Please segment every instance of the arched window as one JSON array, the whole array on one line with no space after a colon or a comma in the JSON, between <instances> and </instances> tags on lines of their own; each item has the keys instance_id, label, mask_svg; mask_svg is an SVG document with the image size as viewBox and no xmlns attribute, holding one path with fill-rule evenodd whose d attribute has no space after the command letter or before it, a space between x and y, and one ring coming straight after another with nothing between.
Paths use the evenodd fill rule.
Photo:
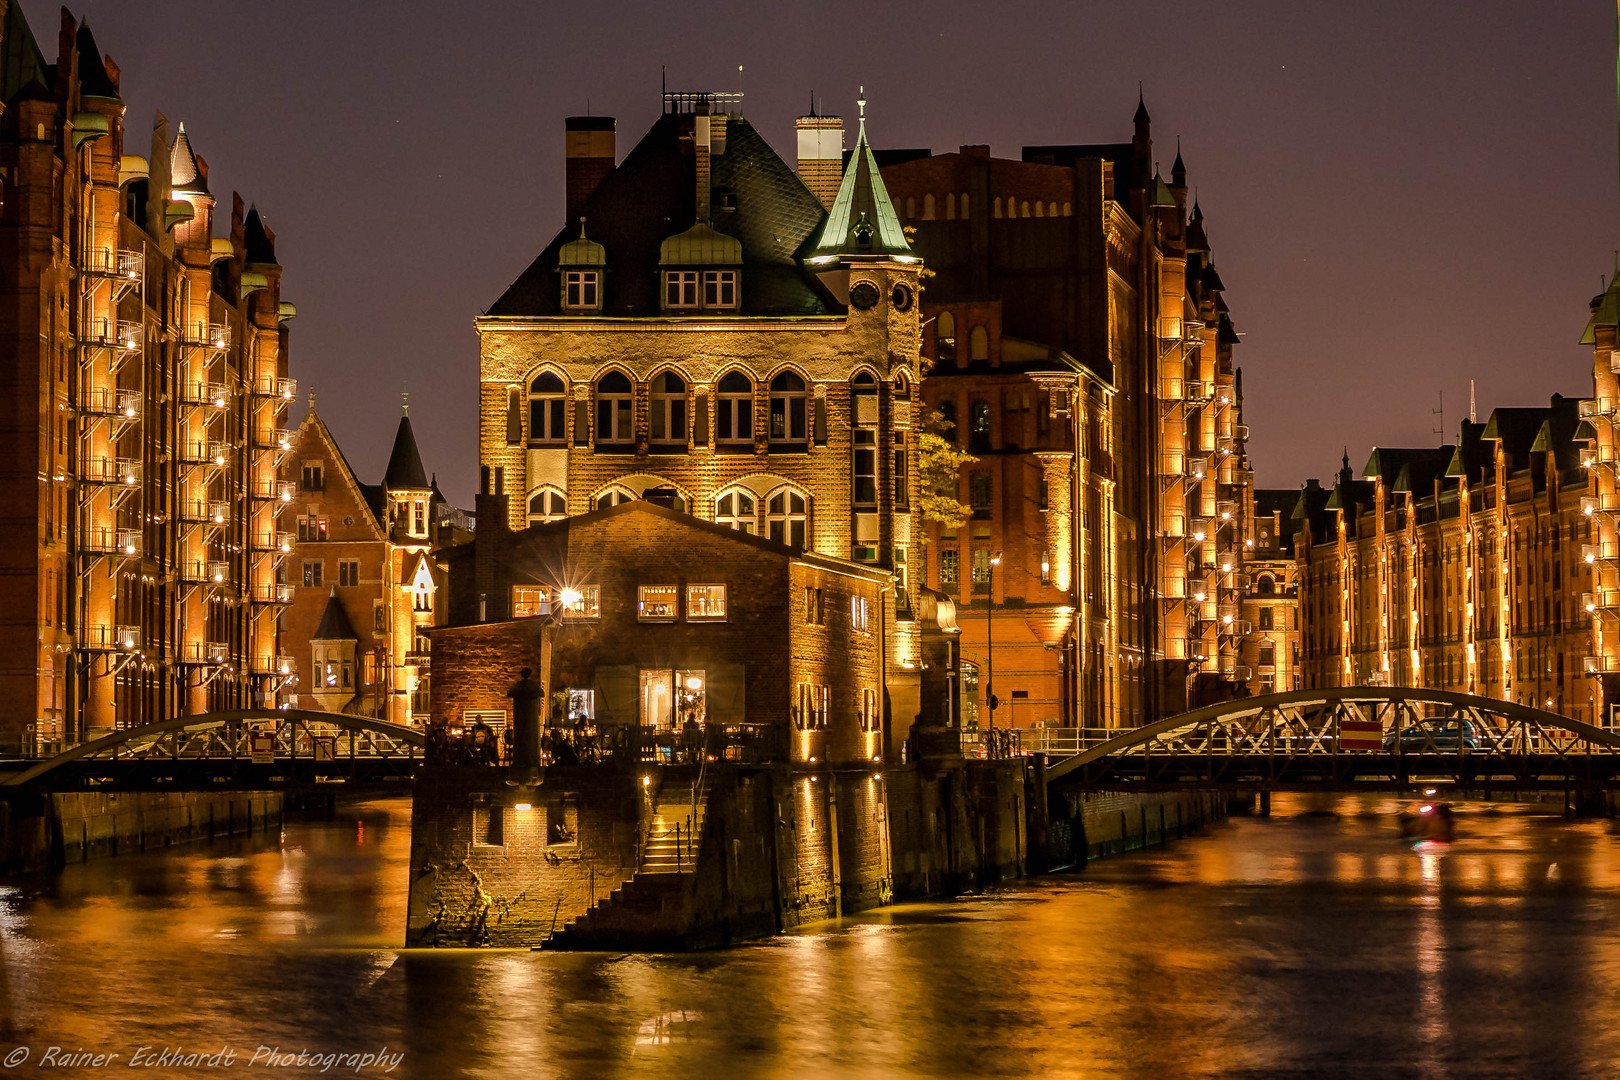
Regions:
<instances>
[{"instance_id":1,"label":"arched window","mask_svg":"<svg viewBox=\"0 0 1620 1080\"><path fill-rule=\"evenodd\" d=\"M686 386L683 379L675 372L663 372L653 379L650 389L650 441L665 450L676 448L684 449L686 442Z\"/></svg>"},{"instance_id":2,"label":"arched window","mask_svg":"<svg viewBox=\"0 0 1620 1080\"><path fill-rule=\"evenodd\" d=\"M529 524L534 524L555 521L567 516L565 495L555 489L540 489L529 498L527 519Z\"/></svg>"},{"instance_id":3,"label":"arched window","mask_svg":"<svg viewBox=\"0 0 1620 1080\"><path fill-rule=\"evenodd\" d=\"M966 220L970 218L969 209L969 193L963 192L960 197L959 207L961 219Z\"/></svg>"},{"instance_id":4,"label":"arched window","mask_svg":"<svg viewBox=\"0 0 1620 1080\"><path fill-rule=\"evenodd\" d=\"M992 217L998 219L1003 217L1002 200L1000 196L993 198L992 209Z\"/></svg>"},{"instance_id":5,"label":"arched window","mask_svg":"<svg viewBox=\"0 0 1620 1080\"><path fill-rule=\"evenodd\" d=\"M602 492L596 497L595 505L598 510L605 510L617 505L634 501L634 496L626 489L615 487Z\"/></svg>"},{"instance_id":6,"label":"arched window","mask_svg":"<svg viewBox=\"0 0 1620 1080\"><path fill-rule=\"evenodd\" d=\"M1025 218L1031 217L1030 205L1028 201L1022 201L1021 203L1019 216Z\"/></svg>"},{"instance_id":7,"label":"arched window","mask_svg":"<svg viewBox=\"0 0 1620 1080\"><path fill-rule=\"evenodd\" d=\"M1040 218L1044 217L1044 208L1042 203L1037 199L1034 205L1034 215L1036 218Z\"/></svg>"},{"instance_id":8,"label":"arched window","mask_svg":"<svg viewBox=\"0 0 1620 1080\"><path fill-rule=\"evenodd\" d=\"M905 372L899 371L894 374L893 385L893 395L896 400L908 400L910 391L909 380Z\"/></svg>"},{"instance_id":9,"label":"arched window","mask_svg":"<svg viewBox=\"0 0 1620 1080\"><path fill-rule=\"evenodd\" d=\"M597 384L597 422L596 441L599 446L606 444L628 444L632 442L632 389L629 379L620 372L612 371L602 377Z\"/></svg>"},{"instance_id":10,"label":"arched window","mask_svg":"<svg viewBox=\"0 0 1620 1080\"><path fill-rule=\"evenodd\" d=\"M1062 203L1062 216L1067 217L1072 216L1072 204L1069 200Z\"/></svg>"},{"instance_id":11,"label":"arched window","mask_svg":"<svg viewBox=\"0 0 1620 1080\"><path fill-rule=\"evenodd\" d=\"M753 385L748 376L739 371L732 371L721 379L718 385L717 437L720 445L752 445Z\"/></svg>"},{"instance_id":12,"label":"arched window","mask_svg":"<svg viewBox=\"0 0 1620 1080\"><path fill-rule=\"evenodd\" d=\"M543 373L533 380L530 387L529 408L529 442L535 445L562 445L565 440L565 388L561 379L553 373Z\"/></svg>"},{"instance_id":13,"label":"arched window","mask_svg":"<svg viewBox=\"0 0 1620 1080\"><path fill-rule=\"evenodd\" d=\"M947 220L955 220L956 216L956 198L954 193L947 193L946 198L946 212L945 216Z\"/></svg>"},{"instance_id":14,"label":"arched window","mask_svg":"<svg viewBox=\"0 0 1620 1080\"><path fill-rule=\"evenodd\" d=\"M987 330L982 326L974 326L970 334L970 361L985 361L989 360L988 349L988 337Z\"/></svg>"},{"instance_id":15,"label":"arched window","mask_svg":"<svg viewBox=\"0 0 1620 1080\"><path fill-rule=\"evenodd\" d=\"M742 489L734 489L723 494L717 498L715 506L715 520L717 524L750 534L757 533L757 504L752 494Z\"/></svg>"},{"instance_id":16,"label":"arched window","mask_svg":"<svg viewBox=\"0 0 1620 1080\"><path fill-rule=\"evenodd\" d=\"M956 356L956 330L954 317L950 311L942 311L938 316L936 328L936 345L937 359L942 362L953 363Z\"/></svg>"},{"instance_id":17,"label":"arched window","mask_svg":"<svg viewBox=\"0 0 1620 1080\"><path fill-rule=\"evenodd\" d=\"M768 538L797 548L806 548L809 530L808 519L808 498L801 493L790 489L783 489L769 499L767 510Z\"/></svg>"},{"instance_id":18,"label":"arched window","mask_svg":"<svg viewBox=\"0 0 1620 1080\"><path fill-rule=\"evenodd\" d=\"M1058 216L1058 208L1057 203L1054 201L1048 204L1048 217L1054 217Z\"/></svg>"},{"instance_id":19,"label":"arched window","mask_svg":"<svg viewBox=\"0 0 1620 1080\"><path fill-rule=\"evenodd\" d=\"M924 195L923 208L923 220L934 220L935 216L935 203L933 193L928 193Z\"/></svg>"},{"instance_id":20,"label":"arched window","mask_svg":"<svg viewBox=\"0 0 1620 1080\"><path fill-rule=\"evenodd\" d=\"M1268 575L1261 575L1257 582L1257 593L1264 595L1272 595L1275 591L1275 583L1273 578Z\"/></svg>"},{"instance_id":21,"label":"arched window","mask_svg":"<svg viewBox=\"0 0 1620 1080\"><path fill-rule=\"evenodd\" d=\"M974 400L971 407L970 434L970 452L977 453L990 451L991 428L990 407L987 401L983 398Z\"/></svg>"},{"instance_id":22,"label":"arched window","mask_svg":"<svg viewBox=\"0 0 1620 1080\"><path fill-rule=\"evenodd\" d=\"M915 201L914 197L908 196L905 201L905 215L908 220L914 220L916 216L915 211Z\"/></svg>"},{"instance_id":23,"label":"arched window","mask_svg":"<svg viewBox=\"0 0 1620 1080\"><path fill-rule=\"evenodd\" d=\"M1007 201L1007 217L1015 220L1018 216L1018 200L1009 197Z\"/></svg>"},{"instance_id":24,"label":"arched window","mask_svg":"<svg viewBox=\"0 0 1620 1080\"><path fill-rule=\"evenodd\" d=\"M808 439L807 416L807 394L805 381L793 371L785 371L775 376L770 385L770 418L769 437L772 442L803 443Z\"/></svg>"}]
</instances>

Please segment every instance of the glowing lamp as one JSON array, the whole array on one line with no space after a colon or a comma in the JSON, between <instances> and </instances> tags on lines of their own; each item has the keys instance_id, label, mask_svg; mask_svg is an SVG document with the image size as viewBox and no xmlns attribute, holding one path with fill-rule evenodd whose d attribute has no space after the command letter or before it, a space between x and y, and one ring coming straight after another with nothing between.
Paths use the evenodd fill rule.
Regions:
<instances>
[{"instance_id":1,"label":"glowing lamp","mask_svg":"<svg viewBox=\"0 0 1620 1080\"><path fill-rule=\"evenodd\" d=\"M578 591L571 588L565 588L560 591L559 598L562 604L566 607L571 607L578 604L582 598L582 594Z\"/></svg>"},{"instance_id":2,"label":"glowing lamp","mask_svg":"<svg viewBox=\"0 0 1620 1080\"><path fill-rule=\"evenodd\" d=\"M526 803L519 803L515 804L514 809L520 811L526 811L532 808L532 804L524 802Z\"/></svg>"}]
</instances>

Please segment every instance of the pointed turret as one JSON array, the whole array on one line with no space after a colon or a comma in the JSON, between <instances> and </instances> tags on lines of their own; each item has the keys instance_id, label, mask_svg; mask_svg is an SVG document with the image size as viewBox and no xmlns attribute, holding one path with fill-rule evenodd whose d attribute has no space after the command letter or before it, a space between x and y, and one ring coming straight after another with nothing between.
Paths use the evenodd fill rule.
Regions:
<instances>
[{"instance_id":1,"label":"pointed turret","mask_svg":"<svg viewBox=\"0 0 1620 1080\"><path fill-rule=\"evenodd\" d=\"M44 100L49 98L48 85L54 81L54 72L44 57L18 3L10 3L3 14L3 31L0 35L0 101L8 105L20 98Z\"/></svg>"},{"instance_id":2,"label":"pointed turret","mask_svg":"<svg viewBox=\"0 0 1620 1080\"><path fill-rule=\"evenodd\" d=\"M1590 305L1591 314L1587 325L1580 339L1580 344L1596 345L1595 329L1599 326L1620 326L1620 273L1616 273L1604 292L1592 298Z\"/></svg>"},{"instance_id":3,"label":"pointed turret","mask_svg":"<svg viewBox=\"0 0 1620 1080\"><path fill-rule=\"evenodd\" d=\"M391 492L404 491L422 491L431 490L407 412L402 416L383 481L384 486Z\"/></svg>"},{"instance_id":4,"label":"pointed turret","mask_svg":"<svg viewBox=\"0 0 1620 1080\"><path fill-rule=\"evenodd\" d=\"M1151 118L1145 106L1145 100L1141 84L1139 82L1139 99L1138 106L1133 116L1133 123L1138 130L1138 134L1146 134L1145 130L1150 123Z\"/></svg>"},{"instance_id":5,"label":"pointed turret","mask_svg":"<svg viewBox=\"0 0 1620 1080\"><path fill-rule=\"evenodd\" d=\"M113 101L121 101L120 93L114 77L108 70L106 61L97 46L86 19L78 28L75 45L79 58L80 99L97 98Z\"/></svg>"},{"instance_id":6,"label":"pointed turret","mask_svg":"<svg viewBox=\"0 0 1620 1080\"><path fill-rule=\"evenodd\" d=\"M337 586L332 586L328 601L317 629L311 637L310 641L356 641L358 637L337 596Z\"/></svg>"},{"instance_id":7,"label":"pointed turret","mask_svg":"<svg viewBox=\"0 0 1620 1080\"><path fill-rule=\"evenodd\" d=\"M1209 251L1209 245L1203 225L1203 217L1200 206L1195 198L1186 234L1186 250L1190 252L1205 252Z\"/></svg>"},{"instance_id":8,"label":"pointed turret","mask_svg":"<svg viewBox=\"0 0 1620 1080\"><path fill-rule=\"evenodd\" d=\"M875 258L914 262L919 260L913 255L867 139L864 124L865 96L862 87L858 139L827 219L808 258L811 263L830 263L842 258Z\"/></svg>"},{"instance_id":9,"label":"pointed turret","mask_svg":"<svg viewBox=\"0 0 1620 1080\"><path fill-rule=\"evenodd\" d=\"M1172 184L1178 187L1185 187L1186 170L1181 153L1179 136L1177 142L1177 152L1172 168Z\"/></svg>"},{"instance_id":10,"label":"pointed turret","mask_svg":"<svg viewBox=\"0 0 1620 1080\"><path fill-rule=\"evenodd\" d=\"M245 259L248 264L276 264L276 256L274 242L274 234L264 223L255 205L250 205L243 227L243 243L245 254Z\"/></svg>"},{"instance_id":11,"label":"pointed turret","mask_svg":"<svg viewBox=\"0 0 1620 1080\"><path fill-rule=\"evenodd\" d=\"M197 194L208 194L206 175L196 159L183 122L179 126L177 135L170 156L170 175L172 188L176 193Z\"/></svg>"}]
</instances>

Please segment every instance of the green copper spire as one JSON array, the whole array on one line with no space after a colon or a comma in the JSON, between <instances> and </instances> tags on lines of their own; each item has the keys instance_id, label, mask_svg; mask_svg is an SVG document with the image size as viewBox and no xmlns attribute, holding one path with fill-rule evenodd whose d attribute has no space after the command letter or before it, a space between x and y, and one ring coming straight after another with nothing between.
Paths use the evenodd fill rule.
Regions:
<instances>
[{"instance_id":1,"label":"green copper spire","mask_svg":"<svg viewBox=\"0 0 1620 1080\"><path fill-rule=\"evenodd\" d=\"M860 111L858 140L843 177L839 191L808 260L812 264L834 262L842 258L868 258L920 261L912 254L896 211L881 178L874 154L868 144L864 124L865 97L863 86L858 103Z\"/></svg>"}]
</instances>

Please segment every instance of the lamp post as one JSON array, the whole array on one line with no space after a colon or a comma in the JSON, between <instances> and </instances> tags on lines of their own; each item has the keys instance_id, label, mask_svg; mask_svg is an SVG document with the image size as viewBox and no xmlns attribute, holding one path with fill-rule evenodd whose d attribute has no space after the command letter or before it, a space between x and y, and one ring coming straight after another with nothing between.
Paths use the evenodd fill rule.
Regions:
<instances>
[{"instance_id":1,"label":"lamp post","mask_svg":"<svg viewBox=\"0 0 1620 1080\"><path fill-rule=\"evenodd\" d=\"M987 623L987 670L986 685L987 695L986 699L989 713L988 727L994 729L994 714L998 701L993 691L993 620L994 598L994 574L1001 561L1001 553L997 551L991 554L989 561Z\"/></svg>"}]
</instances>

